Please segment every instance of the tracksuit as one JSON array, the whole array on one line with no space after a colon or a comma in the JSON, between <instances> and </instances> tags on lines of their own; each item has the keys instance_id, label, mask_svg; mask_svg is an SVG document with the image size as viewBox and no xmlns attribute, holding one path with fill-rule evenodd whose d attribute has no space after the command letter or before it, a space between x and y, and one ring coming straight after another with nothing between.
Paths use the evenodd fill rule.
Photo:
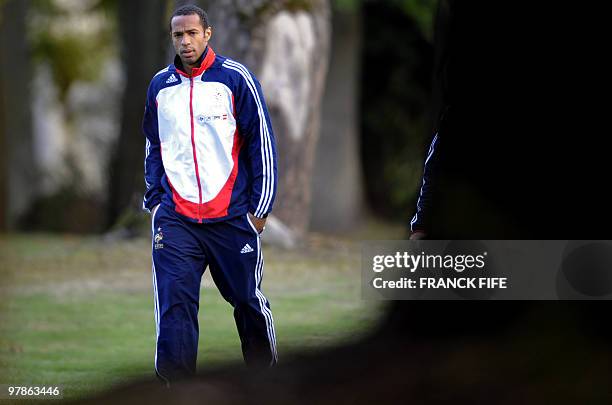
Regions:
<instances>
[{"instance_id":1,"label":"tracksuit","mask_svg":"<svg viewBox=\"0 0 612 405\"><path fill-rule=\"evenodd\" d=\"M167 381L195 373L199 330L197 318L201 277L207 266L222 296L232 305L245 361L249 365L274 365L277 360L274 325L270 305L260 289L264 264L259 234L249 219L247 213L263 219L271 210L274 202L277 180L277 165L275 141L269 116L259 82L243 65L216 54L209 46L201 57L201 65L189 75L183 72L180 60L177 55L175 62L155 75L149 86L143 123L143 131L146 137L145 177L146 187L143 208L152 213L152 250L157 342L155 364L157 375Z\"/></svg>"}]
</instances>

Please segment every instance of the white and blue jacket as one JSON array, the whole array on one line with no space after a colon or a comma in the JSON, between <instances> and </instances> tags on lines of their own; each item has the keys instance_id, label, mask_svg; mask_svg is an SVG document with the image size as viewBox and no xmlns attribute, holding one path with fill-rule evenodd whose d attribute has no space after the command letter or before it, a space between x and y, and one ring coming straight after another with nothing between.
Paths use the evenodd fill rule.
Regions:
<instances>
[{"instance_id":1,"label":"white and blue jacket","mask_svg":"<svg viewBox=\"0 0 612 405\"><path fill-rule=\"evenodd\" d=\"M272 210L277 186L277 165L275 139L260 84L251 72L241 64L216 54L209 46L203 54L201 66L188 75L181 70L180 58L155 75L149 86L142 129L146 137L145 177L146 187L143 208L149 211L160 202L192 222L217 222L249 212L258 217L265 217Z\"/></svg>"}]
</instances>

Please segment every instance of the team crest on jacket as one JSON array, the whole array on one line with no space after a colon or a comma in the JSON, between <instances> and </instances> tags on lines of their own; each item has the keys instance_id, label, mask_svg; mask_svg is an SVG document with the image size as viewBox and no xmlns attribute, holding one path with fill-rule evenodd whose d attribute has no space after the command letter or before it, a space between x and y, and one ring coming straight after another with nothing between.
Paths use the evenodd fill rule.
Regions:
<instances>
[{"instance_id":1,"label":"team crest on jacket","mask_svg":"<svg viewBox=\"0 0 612 405\"><path fill-rule=\"evenodd\" d=\"M163 238L163 234L161 228L162 227L158 228L158 232L154 235L154 249L161 249L164 247L162 242Z\"/></svg>"},{"instance_id":2,"label":"team crest on jacket","mask_svg":"<svg viewBox=\"0 0 612 405\"><path fill-rule=\"evenodd\" d=\"M218 107L222 107L224 104L225 97L220 91L216 91L213 96L213 102L214 106Z\"/></svg>"}]
</instances>

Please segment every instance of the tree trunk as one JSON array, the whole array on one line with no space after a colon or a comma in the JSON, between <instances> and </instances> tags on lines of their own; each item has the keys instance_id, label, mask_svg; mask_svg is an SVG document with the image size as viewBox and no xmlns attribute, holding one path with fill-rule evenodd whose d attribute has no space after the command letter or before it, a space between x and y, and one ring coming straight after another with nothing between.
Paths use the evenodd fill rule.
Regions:
<instances>
[{"instance_id":1,"label":"tree trunk","mask_svg":"<svg viewBox=\"0 0 612 405\"><path fill-rule=\"evenodd\" d=\"M7 219L8 187L6 174L8 169L7 160L8 157L6 143L5 125L6 119L4 97L3 73L0 79L0 172L3 173L0 177L0 232L7 230ZM0 71L3 71L4 66L0 66ZM2 17L0 13L0 27ZM0 34L2 39L5 35ZM0 60L4 60L4 56Z\"/></svg>"},{"instance_id":2,"label":"tree trunk","mask_svg":"<svg viewBox=\"0 0 612 405\"><path fill-rule=\"evenodd\" d=\"M144 187L143 173L144 151L144 137L141 130L144 106L148 84L153 75L165 66L165 45L168 40L164 10L166 2L162 0L133 0L118 2L118 14L123 57L127 79L122 102L122 113L120 134L111 159L108 198L108 225L112 225L126 209L139 209Z\"/></svg>"},{"instance_id":3,"label":"tree trunk","mask_svg":"<svg viewBox=\"0 0 612 405\"><path fill-rule=\"evenodd\" d=\"M209 15L213 31L211 46L219 53L245 64L258 78L262 86L272 121L278 149L279 178L278 191L273 214L298 235L303 234L308 227L311 198L311 181L313 173L314 156L320 127L321 105L327 71L330 42L330 11L328 0L316 0L305 2L298 10L287 1L261 0L236 5L234 1L219 0L199 2Z\"/></svg>"},{"instance_id":4,"label":"tree trunk","mask_svg":"<svg viewBox=\"0 0 612 405\"><path fill-rule=\"evenodd\" d=\"M9 229L17 227L19 218L28 208L37 190L36 166L34 161L30 93L29 85L32 81L30 55L30 48L24 32L29 1L8 0L0 4L0 155L0 171L0 229Z\"/></svg>"},{"instance_id":5,"label":"tree trunk","mask_svg":"<svg viewBox=\"0 0 612 405\"><path fill-rule=\"evenodd\" d=\"M6 16L6 10L0 7L0 42L0 70L0 171L3 175L0 175L0 232L7 231L8 214L7 210L8 204L8 166L7 162L8 156L6 143L6 114L4 82L6 74L5 71L8 67L6 62L4 46L4 40L5 36L3 20Z\"/></svg>"},{"instance_id":6,"label":"tree trunk","mask_svg":"<svg viewBox=\"0 0 612 405\"><path fill-rule=\"evenodd\" d=\"M359 11L334 11L333 18L332 50L328 78L322 105L322 121L321 138L317 146L316 158L312 180L313 199L316 203L311 206L311 225L313 229L324 231L347 231L353 229L362 213L363 204L362 191L362 180L359 147L358 110L360 69L359 68L361 42L361 24Z\"/></svg>"}]
</instances>

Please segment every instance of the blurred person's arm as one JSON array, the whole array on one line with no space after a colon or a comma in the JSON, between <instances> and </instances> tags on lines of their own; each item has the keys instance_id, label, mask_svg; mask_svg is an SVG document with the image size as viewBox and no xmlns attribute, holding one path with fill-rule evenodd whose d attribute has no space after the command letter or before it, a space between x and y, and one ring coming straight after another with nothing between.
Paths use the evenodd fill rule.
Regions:
<instances>
[{"instance_id":1,"label":"blurred person's arm","mask_svg":"<svg viewBox=\"0 0 612 405\"><path fill-rule=\"evenodd\" d=\"M436 169L439 163L439 152L437 151L439 147L439 134L436 132L431 143L425 160L421 186L419 191L419 195L416 206L416 211L410 223L410 240L425 239L430 231L431 221L431 210Z\"/></svg>"},{"instance_id":2,"label":"blurred person's arm","mask_svg":"<svg viewBox=\"0 0 612 405\"><path fill-rule=\"evenodd\" d=\"M143 132L146 138L145 159L145 178L146 190L143 201L143 209L149 212L153 213L156 207L160 204L163 193L161 182L164 171L163 167L158 129L157 111L157 107L151 87L148 89L142 128Z\"/></svg>"}]
</instances>

